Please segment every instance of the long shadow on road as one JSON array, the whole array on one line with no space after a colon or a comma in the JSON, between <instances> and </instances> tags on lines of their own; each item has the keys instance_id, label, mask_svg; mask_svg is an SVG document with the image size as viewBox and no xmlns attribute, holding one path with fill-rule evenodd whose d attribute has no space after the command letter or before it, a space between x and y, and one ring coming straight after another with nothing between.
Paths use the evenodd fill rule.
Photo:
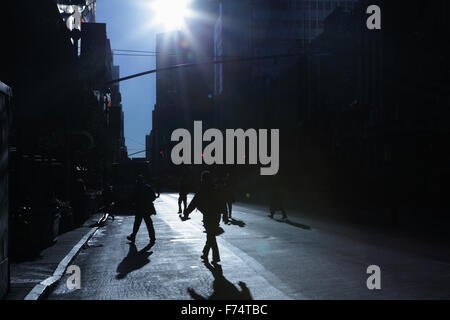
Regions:
<instances>
[{"instance_id":1,"label":"long shadow on road","mask_svg":"<svg viewBox=\"0 0 450 320\"><path fill-rule=\"evenodd\" d=\"M128 274L145 266L150 262L149 257L153 252L147 252L151 247L151 245L146 246L146 247L139 251L134 243L129 243L130 248L128 254L120 263L117 268L117 273L116 279L124 279Z\"/></svg>"},{"instance_id":2,"label":"long shadow on road","mask_svg":"<svg viewBox=\"0 0 450 320\"><path fill-rule=\"evenodd\" d=\"M208 297L204 297L197 293L194 289L190 288L187 289L188 292L194 300L253 300L252 296L249 289L244 282L239 282L240 290L232 283L224 277L222 267L219 265L212 265L208 262L204 260L204 264L212 274L214 276L213 289L213 293Z\"/></svg>"},{"instance_id":3,"label":"long shadow on road","mask_svg":"<svg viewBox=\"0 0 450 320\"><path fill-rule=\"evenodd\" d=\"M275 219L274 220L280 223L285 223L295 227L300 228L306 230L311 230L311 227L307 225L299 223L294 222L288 219L283 220Z\"/></svg>"}]
</instances>

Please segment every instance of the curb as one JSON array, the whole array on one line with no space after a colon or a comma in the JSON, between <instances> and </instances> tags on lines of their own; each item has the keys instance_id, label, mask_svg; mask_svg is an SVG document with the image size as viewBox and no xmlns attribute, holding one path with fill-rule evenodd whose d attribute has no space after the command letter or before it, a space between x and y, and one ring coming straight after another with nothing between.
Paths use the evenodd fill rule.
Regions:
<instances>
[{"instance_id":1,"label":"curb","mask_svg":"<svg viewBox=\"0 0 450 320\"><path fill-rule=\"evenodd\" d=\"M44 280L35 286L27 295L23 300L29 300L34 301L39 300L46 296L56 284L64 275L67 268L77 255L81 249L92 237L99 228L100 227L96 227L88 231L83 237L72 249L60 262L57 267L52 276Z\"/></svg>"}]
</instances>

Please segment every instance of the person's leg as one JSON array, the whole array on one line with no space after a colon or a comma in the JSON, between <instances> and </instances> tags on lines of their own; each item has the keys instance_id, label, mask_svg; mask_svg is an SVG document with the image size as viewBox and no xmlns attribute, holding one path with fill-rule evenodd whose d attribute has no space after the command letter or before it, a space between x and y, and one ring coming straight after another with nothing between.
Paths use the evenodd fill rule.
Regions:
<instances>
[{"instance_id":1,"label":"person's leg","mask_svg":"<svg viewBox=\"0 0 450 320\"><path fill-rule=\"evenodd\" d=\"M187 196L184 196L183 201L184 208L183 209L183 213L186 209L187 205Z\"/></svg>"},{"instance_id":2,"label":"person's leg","mask_svg":"<svg viewBox=\"0 0 450 320\"><path fill-rule=\"evenodd\" d=\"M225 224L228 224L229 223L228 214L229 213L225 212L221 215L223 215L223 219L222 219Z\"/></svg>"},{"instance_id":3,"label":"person's leg","mask_svg":"<svg viewBox=\"0 0 450 320\"><path fill-rule=\"evenodd\" d=\"M206 260L208 259L209 252L211 247L210 244L210 238L207 232L207 236L205 245L203 249L203 251L202 258Z\"/></svg>"},{"instance_id":4,"label":"person's leg","mask_svg":"<svg viewBox=\"0 0 450 320\"><path fill-rule=\"evenodd\" d=\"M285 209L284 208L282 209L283 219L287 219L287 215Z\"/></svg>"},{"instance_id":5,"label":"person's leg","mask_svg":"<svg viewBox=\"0 0 450 320\"><path fill-rule=\"evenodd\" d=\"M135 236L136 236L139 230L142 220L142 215L136 215L135 218L133 229L133 233L131 233Z\"/></svg>"},{"instance_id":6,"label":"person's leg","mask_svg":"<svg viewBox=\"0 0 450 320\"><path fill-rule=\"evenodd\" d=\"M115 217L114 216L112 212L113 206L110 204L109 204L106 209L106 214L107 212L113 221Z\"/></svg>"},{"instance_id":7,"label":"person's leg","mask_svg":"<svg viewBox=\"0 0 450 320\"><path fill-rule=\"evenodd\" d=\"M209 240L207 240L205 245L202 251L202 255L201 258L205 260L208 260L209 250L210 252L210 247L208 241Z\"/></svg>"},{"instance_id":8,"label":"person's leg","mask_svg":"<svg viewBox=\"0 0 450 320\"><path fill-rule=\"evenodd\" d=\"M107 212L105 207L103 207L102 209L101 207L101 211L103 212L102 218L100 220L104 222L105 220L106 222Z\"/></svg>"},{"instance_id":9,"label":"person's leg","mask_svg":"<svg viewBox=\"0 0 450 320\"><path fill-rule=\"evenodd\" d=\"M228 206L228 215L229 219L232 219L232 201L229 201L227 202Z\"/></svg>"},{"instance_id":10,"label":"person's leg","mask_svg":"<svg viewBox=\"0 0 450 320\"><path fill-rule=\"evenodd\" d=\"M220 262L220 256L218 247L216 239L216 235L213 233L209 235L209 243L211 250L212 248L213 262Z\"/></svg>"},{"instance_id":11,"label":"person's leg","mask_svg":"<svg viewBox=\"0 0 450 320\"><path fill-rule=\"evenodd\" d=\"M150 241L151 242L155 242L155 232L152 220L150 216L151 215L145 215L144 218L144 220L146 224L148 230Z\"/></svg>"},{"instance_id":12,"label":"person's leg","mask_svg":"<svg viewBox=\"0 0 450 320\"><path fill-rule=\"evenodd\" d=\"M181 205L182 201L182 199L181 195L179 195L178 202L179 209L178 213L182 213Z\"/></svg>"},{"instance_id":13,"label":"person's leg","mask_svg":"<svg viewBox=\"0 0 450 320\"><path fill-rule=\"evenodd\" d=\"M129 240L134 241L139 230L141 222L142 222L142 215L138 214L135 217L133 229L133 231L131 235L127 237Z\"/></svg>"}]
</instances>

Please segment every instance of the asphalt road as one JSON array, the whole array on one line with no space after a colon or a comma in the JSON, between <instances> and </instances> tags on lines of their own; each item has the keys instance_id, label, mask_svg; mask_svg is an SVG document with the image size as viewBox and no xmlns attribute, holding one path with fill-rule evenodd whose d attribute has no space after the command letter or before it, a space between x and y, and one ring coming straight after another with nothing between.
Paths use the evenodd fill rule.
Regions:
<instances>
[{"instance_id":1,"label":"asphalt road","mask_svg":"<svg viewBox=\"0 0 450 320\"><path fill-rule=\"evenodd\" d=\"M411 239L375 231L323 222L297 213L288 212L289 220L270 219L266 208L252 205L235 204L233 212L234 223L221 226L225 231L218 239L222 262L220 267L202 263L200 256L205 240L200 213L194 210L190 220L182 222L177 215L177 195L164 193L155 203L158 214L153 217L157 238L156 244L150 248L146 228L143 222L134 247L125 238L131 233L134 217L130 215L120 215L98 231L73 262L81 271L81 289L69 290L66 283L68 276L64 277L50 294L48 299L268 299L450 299L450 261L448 251L444 248L415 242ZM366 282L368 277L367 268L372 265L380 266L381 273L381 290L368 290Z\"/></svg>"}]
</instances>

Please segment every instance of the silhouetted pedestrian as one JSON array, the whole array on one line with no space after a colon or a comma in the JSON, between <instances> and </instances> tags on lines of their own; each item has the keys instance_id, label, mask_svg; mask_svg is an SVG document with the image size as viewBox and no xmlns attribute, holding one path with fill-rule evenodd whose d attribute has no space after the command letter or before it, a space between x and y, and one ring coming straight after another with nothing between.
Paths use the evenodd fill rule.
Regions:
<instances>
[{"instance_id":1,"label":"silhouetted pedestrian","mask_svg":"<svg viewBox=\"0 0 450 320\"><path fill-rule=\"evenodd\" d=\"M235 200L234 193L231 182L229 173L227 173L224 177L222 185L225 204L225 211L226 216L224 216L224 221L229 222L227 221L232 219L232 205Z\"/></svg>"},{"instance_id":2,"label":"silhouetted pedestrian","mask_svg":"<svg viewBox=\"0 0 450 320\"><path fill-rule=\"evenodd\" d=\"M87 189L83 179L80 178L75 181L71 196L71 204L73 208L74 216L74 221L76 225L81 225L83 222L87 214L87 201L88 203L87 194Z\"/></svg>"},{"instance_id":3,"label":"silhouetted pedestrian","mask_svg":"<svg viewBox=\"0 0 450 320\"><path fill-rule=\"evenodd\" d=\"M112 214L112 210L114 206L114 197L113 186L111 185L107 185L102 192L103 208L104 214L104 219L108 213L110 217L114 220L114 215Z\"/></svg>"},{"instance_id":4,"label":"silhouetted pedestrian","mask_svg":"<svg viewBox=\"0 0 450 320\"><path fill-rule=\"evenodd\" d=\"M142 175L139 175L137 179L134 194L135 221L134 222L133 231L131 235L127 236L127 239L134 243L135 239L138 232L143 218L148 230L150 240L150 244L154 244L156 239L155 238L155 232L151 216L152 215L156 214L153 202L156 198L155 194L153 190L150 185L146 184Z\"/></svg>"},{"instance_id":5,"label":"silhouetted pedestrian","mask_svg":"<svg viewBox=\"0 0 450 320\"><path fill-rule=\"evenodd\" d=\"M270 209L270 218L273 218L275 213L280 210L283 216L281 217L286 220L287 216L284 206L283 196L281 191L280 188L275 186L271 197L270 206L269 211Z\"/></svg>"},{"instance_id":6,"label":"silhouetted pedestrian","mask_svg":"<svg viewBox=\"0 0 450 320\"><path fill-rule=\"evenodd\" d=\"M181 214L186 209L187 205L187 196L189 192L189 186L187 176L188 175L184 174L181 179L179 186L179 194L178 203L179 209L178 213ZM183 210L182 212L182 204L184 205Z\"/></svg>"},{"instance_id":7,"label":"silhouetted pedestrian","mask_svg":"<svg viewBox=\"0 0 450 320\"><path fill-rule=\"evenodd\" d=\"M206 241L201 258L207 261L210 249L212 249L213 260L212 261L213 264L220 262L220 255L216 239L216 235L219 227L220 219L220 195L218 191L215 187L210 172L205 170L201 175L201 183L199 191L197 192L187 208L184 215L186 219L193 210L198 209L203 215L203 222L206 233Z\"/></svg>"}]
</instances>

